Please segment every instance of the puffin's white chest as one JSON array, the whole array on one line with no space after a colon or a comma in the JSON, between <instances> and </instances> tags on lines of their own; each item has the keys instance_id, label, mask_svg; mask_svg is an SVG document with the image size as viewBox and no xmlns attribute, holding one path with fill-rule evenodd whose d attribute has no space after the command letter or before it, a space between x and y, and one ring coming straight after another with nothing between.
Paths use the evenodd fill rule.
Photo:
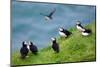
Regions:
<instances>
[{"instance_id":1,"label":"puffin's white chest","mask_svg":"<svg viewBox=\"0 0 100 67\"><path fill-rule=\"evenodd\" d=\"M77 25L76 28L80 31L84 31L84 28L81 27Z\"/></svg>"},{"instance_id":2,"label":"puffin's white chest","mask_svg":"<svg viewBox=\"0 0 100 67\"><path fill-rule=\"evenodd\" d=\"M45 20L50 20L50 18L46 16L45 15Z\"/></svg>"},{"instance_id":3,"label":"puffin's white chest","mask_svg":"<svg viewBox=\"0 0 100 67\"><path fill-rule=\"evenodd\" d=\"M59 30L59 34L63 37L67 37L68 36L64 33L60 31Z\"/></svg>"},{"instance_id":4,"label":"puffin's white chest","mask_svg":"<svg viewBox=\"0 0 100 67\"><path fill-rule=\"evenodd\" d=\"M27 48L30 50L29 44L28 46L27 44Z\"/></svg>"},{"instance_id":5,"label":"puffin's white chest","mask_svg":"<svg viewBox=\"0 0 100 67\"><path fill-rule=\"evenodd\" d=\"M84 36L87 36L91 33L82 32L83 37Z\"/></svg>"}]
</instances>

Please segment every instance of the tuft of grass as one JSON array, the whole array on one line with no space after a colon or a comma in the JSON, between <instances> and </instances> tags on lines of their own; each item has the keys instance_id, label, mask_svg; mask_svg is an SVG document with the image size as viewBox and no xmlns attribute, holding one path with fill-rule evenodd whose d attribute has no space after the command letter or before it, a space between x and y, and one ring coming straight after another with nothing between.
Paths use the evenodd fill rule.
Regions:
<instances>
[{"instance_id":1,"label":"tuft of grass","mask_svg":"<svg viewBox=\"0 0 100 67\"><path fill-rule=\"evenodd\" d=\"M42 64L57 63L63 63L67 62L66 63L72 62L76 62L91 61L95 61L96 59L96 35L95 26L95 22L92 23L85 26L85 27L92 30L92 34L91 35L86 37L82 36L80 32L76 30L78 29L75 28L71 28L70 31L72 31L73 34L67 38L63 38L59 37L58 36L57 41L59 44L60 48L60 52L58 53L54 53L54 52L51 47L51 46L46 47L39 51L38 55L33 55L31 52L27 55L30 56L25 59L21 59L20 57L20 53L18 52L13 53L12 56L12 60L11 58L12 64L13 65L23 65L38 64Z\"/></svg>"}]
</instances>

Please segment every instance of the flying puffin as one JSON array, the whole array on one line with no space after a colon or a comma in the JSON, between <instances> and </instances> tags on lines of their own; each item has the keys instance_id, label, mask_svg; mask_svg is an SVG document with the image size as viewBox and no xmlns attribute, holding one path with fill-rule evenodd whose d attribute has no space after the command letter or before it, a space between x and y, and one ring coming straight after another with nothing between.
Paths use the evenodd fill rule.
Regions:
<instances>
[{"instance_id":1,"label":"flying puffin","mask_svg":"<svg viewBox=\"0 0 100 67\"><path fill-rule=\"evenodd\" d=\"M47 15L45 15L41 13L39 13L45 17L45 20L52 20L53 19L52 15L55 13L56 9L55 9L52 11Z\"/></svg>"},{"instance_id":2,"label":"flying puffin","mask_svg":"<svg viewBox=\"0 0 100 67\"><path fill-rule=\"evenodd\" d=\"M60 36L65 37L67 37L72 34L71 32L67 30L62 27L61 28L60 26L59 31Z\"/></svg>"},{"instance_id":3,"label":"flying puffin","mask_svg":"<svg viewBox=\"0 0 100 67\"><path fill-rule=\"evenodd\" d=\"M52 49L57 53L59 53L59 45L56 41L56 38L51 38L52 42Z\"/></svg>"},{"instance_id":4,"label":"flying puffin","mask_svg":"<svg viewBox=\"0 0 100 67\"><path fill-rule=\"evenodd\" d=\"M82 31L82 35L85 36L87 36L91 34L93 32L89 29L86 29Z\"/></svg>"},{"instance_id":5,"label":"flying puffin","mask_svg":"<svg viewBox=\"0 0 100 67\"><path fill-rule=\"evenodd\" d=\"M23 41L22 44L22 46L20 50L21 58L24 59L27 55L29 51L27 47L27 45L26 41Z\"/></svg>"},{"instance_id":6,"label":"flying puffin","mask_svg":"<svg viewBox=\"0 0 100 67\"><path fill-rule=\"evenodd\" d=\"M29 41L29 47L31 52L36 55L38 54L38 50L37 45L36 47L33 43Z\"/></svg>"},{"instance_id":7,"label":"flying puffin","mask_svg":"<svg viewBox=\"0 0 100 67\"><path fill-rule=\"evenodd\" d=\"M76 28L80 31L84 31L85 29L81 24L80 20L79 22L78 20L76 23Z\"/></svg>"}]
</instances>

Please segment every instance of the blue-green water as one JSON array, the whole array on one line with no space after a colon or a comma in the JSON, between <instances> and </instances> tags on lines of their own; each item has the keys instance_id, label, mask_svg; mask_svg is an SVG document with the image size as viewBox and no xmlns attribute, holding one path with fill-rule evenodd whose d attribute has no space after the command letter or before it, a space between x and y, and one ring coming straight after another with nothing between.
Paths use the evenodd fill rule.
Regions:
<instances>
[{"instance_id":1,"label":"blue-green water","mask_svg":"<svg viewBox=\"0 0 100 67\"><path fill-rule=\"evenodd\" d=\"M26 40L27 41L31 41L36 44L38 48L43 48L48 46L48 43L52 42L51 41L50 37L55 37L59 36L58 32L58 28L61 27L67 28L68 29L75 26L76 21L79 20L81 21L83 25L88 24L94 21L95 19L95 6L87 6L73 5L57 4L40 3L28 2L19 2L13 1L12 4L12 14L11 12L12 18L12 49L13 51L18 50L21 46L22 41ZM44 16L40 15L40 13L42 13L47 14L51 12L55 7L56 9L56 11L53 16L53 20L51 20L48 22L44 20Z\"/></svg>"}]
</instances>

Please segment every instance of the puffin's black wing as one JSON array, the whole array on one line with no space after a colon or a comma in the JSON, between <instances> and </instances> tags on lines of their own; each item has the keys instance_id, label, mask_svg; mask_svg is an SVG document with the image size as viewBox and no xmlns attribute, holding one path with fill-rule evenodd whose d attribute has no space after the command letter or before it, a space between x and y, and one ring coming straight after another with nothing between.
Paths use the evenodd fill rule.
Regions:
<instances>
[{"instance_id":1,"label":"puffin's black wing","mask_svg":"<svg viewBox=\"0 0 100 67\"><path fill-rule=\"evenodd\" d=\"M80 27L84 29L84 28L80 23L79 25Z\"/></svg>"},{"instance_id":2,"label":"puffin's black wing","mask_svg":"<svg viewBox=\"0 0 100 67\"><path fill-rule=\"evenodd\" d=\"M93 32L89 29L85 29L85 31L83 32L91 33Z\"/></svg>"},{"instance_id":3,"label":"puffin's black wing","mask_svg":"<svg viewBox=\"0 0 100 67\"><path fill-rule=\"evenodd\" d=\"M38 50L36 46L34 45L33 44L30 48L31 51L34 52L38 52Z\"/></svg>"},{"instance_id":4,"label":"puffin's black wing","mask_svg":"<svg viewBox=\"0 0 100 67\"><path fill-rule=\"evenodd\" d=\"M30 49L32 53L37 54L38 50L37 46L33 45L33 43L31 41Z\"/></svg>"},{"instance_id":5,"label":"puffin's black wing","mask_svg":"<svg viewBox=\"0 0 100 67\"><path fill-rule=\"evenodd\" d=\"M67 35L73 34L69 31L64 29L64 31L63 32Z\"/></svg>"},{"instance_id":6,"label":"puffin's black wing","mask_svg":"<svg viewBox=\"0 0 100 67\"><path fill-rule=\"evenodd\" d=\"M59 53L59 45L56 43L55 42L52 46L53 50L57 53Z\"/></svg>"},{"instance_id":7,"label":"puffin's black wing","mask_svg":"<svg viewBox=\"0 0 100 67\"><path fill-rule=\"evenodd\" d=\"M28 48L26 47L22 47L20 51L21 54L23 54L27 55L28 51Z\"/></svg>"},{"instance_id":8,"label":"puffin's black wing","mask_svg":"<svg viewBox=\"0 0 100 67\"><path fill-rule=\"evenodd\" d=\"M55 8L48 16L51 17L54 13L56 10Z\"/></svg>"},{"instance_id":9,"label":"puffin's black wing","mask_svg":"<svg viewBox=\"0 0 100 67\"><path fill-rule=\"evenodd\" d=\"M28 52L29 51L27 47L23 47L20 49L21 57L24 58L27 56Z\"/></svg>"}]
</instances>

